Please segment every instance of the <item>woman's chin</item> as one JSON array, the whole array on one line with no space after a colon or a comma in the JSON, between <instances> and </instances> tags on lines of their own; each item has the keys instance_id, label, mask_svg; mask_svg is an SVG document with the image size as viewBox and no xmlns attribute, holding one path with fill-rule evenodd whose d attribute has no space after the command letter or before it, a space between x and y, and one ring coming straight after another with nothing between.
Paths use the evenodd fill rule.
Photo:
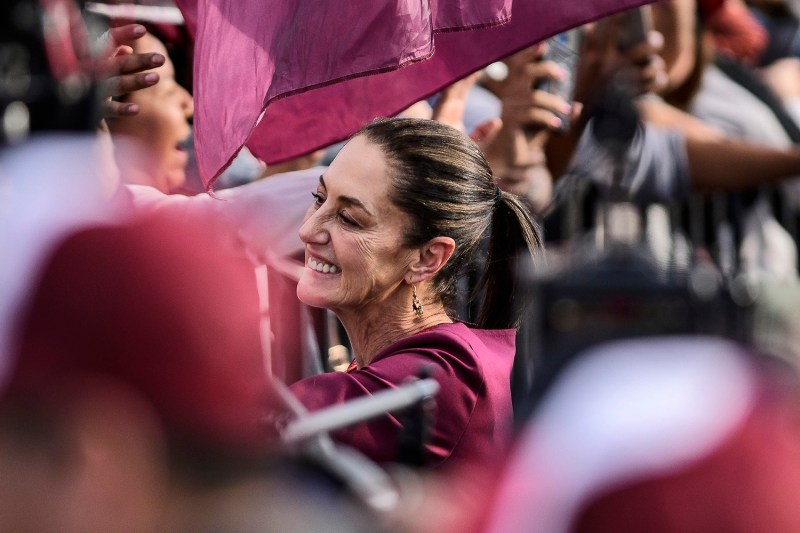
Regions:
<instances>
[{"instance_id":1,"label":"woman's chin","mask_svg":"<svg viewBox=\"0 0 800 533\"><path fill-rule=\"evenodd\" d=\"M182 168L180 169L174 169L166 173L165 178L166 186L170 192L175 192L181 190L186 183L187 179L185 170Z\"/></svg>"},{"instance_id":2,"label":"woman's chin","mask_svg":"<svg viewBox=\"0 0 800 533\"><path fill-rule=\"evenodd\" d=\"M327 308L329 302L322 291L307 279L310 273L304 272L299 281L297 287L297 298L303 303L309 306L319 308Z\"/></svg>"}]
</instances>

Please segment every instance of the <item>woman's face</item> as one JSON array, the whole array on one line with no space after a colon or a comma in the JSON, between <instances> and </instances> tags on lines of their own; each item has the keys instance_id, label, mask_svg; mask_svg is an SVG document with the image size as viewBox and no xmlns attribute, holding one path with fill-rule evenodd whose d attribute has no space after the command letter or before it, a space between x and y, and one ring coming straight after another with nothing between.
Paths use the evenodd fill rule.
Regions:
<instances>
[{"instance_id":1,"label":"woman's face","mask_svg":"<svg viewBox=\"0 0 800 533\"><path fill-rule=\"evenodd\" d=\"M153 86L133 92L128 96L126 101L138 104L140 109L136 116L116 119L109 125L113 134L122 134L135 138L147 152L147 166L133 158L120 163L122 175L130 175L132 171L145 174L149 180L135 179L128 181L147 182L165 192L172 192L180 188L186 180L185 168L189 157L182 144L189 136L191 132L188 120L193 114L192 96L176 82L174 67L163 44L152 35L147 34L134 43L136 53L151 52L159 52L167 58L163 66L153 70L161 76L158 83ZM140 168L130 169L125 165L135 165Z\"/></svg>"},{"instance_id":2,"label":"woman's face","mask_svg":"<svg viewBox=\"0 0 800 533\"><path fill-rule=\"evenodd\" d=\"M389 201L388 192L390 184L384 157L377 146L360 136L348 142L322 176L300 231L300 236L305 244L305 265L297 289L298 298L308 305L342 311L358 310L391 302L397 288L404 283L404 276L413 258L413 250L402 246L403 236L409 222L408 217Z\"/></svg>"}]
</instances>

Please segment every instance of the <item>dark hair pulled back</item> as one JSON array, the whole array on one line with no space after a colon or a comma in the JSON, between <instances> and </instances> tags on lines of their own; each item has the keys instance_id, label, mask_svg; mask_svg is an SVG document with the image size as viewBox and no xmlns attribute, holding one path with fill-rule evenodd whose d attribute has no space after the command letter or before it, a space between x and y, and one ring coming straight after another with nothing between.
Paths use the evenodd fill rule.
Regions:
<instances>
[{"instance_id":1,"label":"dark hair pulled back","mask_svg":"<svg viewBox=\"0 0 800 533\"><path fill-rule=\"evenodd\" d=\"M541 246L539 231L527 208L516 195L499 191L495 179L483 153L471 139L456 129L433 120L403 118L375 119L357 134L378 146L387 159L391 180L390 200L411 218L411 224L404 237L404 244L410 247L420 246L436 236L450 236L456 243L455 251L448 262L433 278L434 290L448 310L453 310L459 274L472 263L485 233L490 231L487 265L478 287L484 294L477 325L487 328L506 328L518 325L521 306L515 286L514 264L520 251L525 249L533 256Z\"/></svg>"}]
</instances>

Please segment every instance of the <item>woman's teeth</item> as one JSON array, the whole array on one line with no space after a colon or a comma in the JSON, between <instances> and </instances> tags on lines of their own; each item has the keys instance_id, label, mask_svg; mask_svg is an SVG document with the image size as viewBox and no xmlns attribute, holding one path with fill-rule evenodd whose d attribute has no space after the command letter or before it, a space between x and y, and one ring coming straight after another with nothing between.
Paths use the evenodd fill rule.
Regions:
<instances>
[{"instance_id":1,"label":"woman's teeth","mask_svg":"<svg viewBox=\"0 0 800 533\"><path fill-rule=\"evenodd\" d=\"M326 273L334 273L338 272L338 269L335 265L331 265L320 262L318 263L314 258L310 258L308 262L309 268L313 269L319 272Z\"/></svg>"}]
</instances>

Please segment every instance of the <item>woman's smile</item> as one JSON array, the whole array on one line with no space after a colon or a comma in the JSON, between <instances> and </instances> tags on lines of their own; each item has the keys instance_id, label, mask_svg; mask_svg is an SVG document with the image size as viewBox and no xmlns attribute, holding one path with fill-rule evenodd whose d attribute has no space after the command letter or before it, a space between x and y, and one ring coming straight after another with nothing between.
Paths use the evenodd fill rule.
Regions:
<instances>
[{"instance_id":1,"label":"woman's smile","mask_svg":"<svg viewBox=\"0 0 800 533\"><path fill-rule=\"evenodd\" d=\"M307 262L307 266L311 269L321 273L326 273L335 274L340 272L340 268L335 265L318 260L312 257L310 257Z\"/></svg>"},{"instance_id":2,"label":"woman's smile","mask_svg":"<svg viewBox=\"0 0 800 533\"><path fill-rule=\"evenodd\" d=\"M299 234L305 245L305 267L298 282L297 293L300 300L310 306L333 309L339 313L376 305L370 312L376 315L385 314L384 306L392 308L391 302L404 292L399 290L412 254L402 241L408 226L408 218L391 201L388 193L391 181L384 156L380 149L363 138L356 137L346 144L321 178Z\"/></svg>"}]
</instances>

